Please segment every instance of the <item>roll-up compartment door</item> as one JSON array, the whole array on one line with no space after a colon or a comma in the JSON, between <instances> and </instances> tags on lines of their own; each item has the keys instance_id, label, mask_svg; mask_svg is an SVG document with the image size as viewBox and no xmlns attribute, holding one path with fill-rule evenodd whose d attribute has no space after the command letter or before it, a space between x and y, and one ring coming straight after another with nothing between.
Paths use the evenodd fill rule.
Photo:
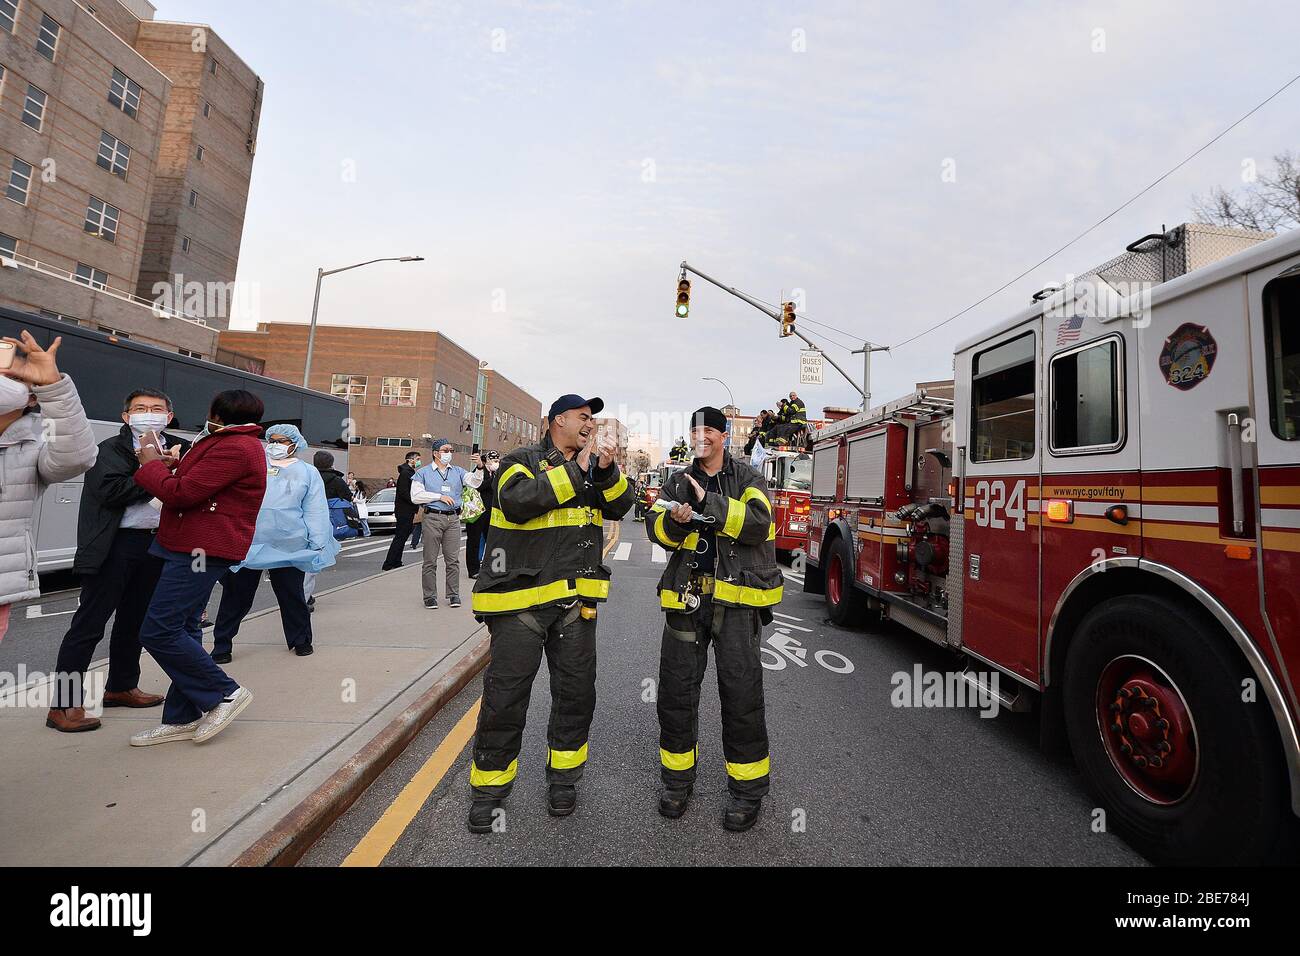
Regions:
<instances>
[{"instance_id":1,"label":"roll-up compartment door","mask_svg":"<svg viewBox=\"0 0 1300 956\"><path fill-rule=\"evenodd\" d=\"M883 498L885 490L887 431L882 431L849 442L848 469L846 484L846 497L850 499L872 499Z\"/></svg>"},{"instance_id":2,"label":"roll-up compartment door","mask_svg":"<svg viewBox=\"0 0 1300 956\"><path fill-rule=\"evenodd\" d=\"M815 497L834 497L836 490L839 447L834 444L815 450L813 457L813 477L811 494Z\"/></svg>"}]
</instances>

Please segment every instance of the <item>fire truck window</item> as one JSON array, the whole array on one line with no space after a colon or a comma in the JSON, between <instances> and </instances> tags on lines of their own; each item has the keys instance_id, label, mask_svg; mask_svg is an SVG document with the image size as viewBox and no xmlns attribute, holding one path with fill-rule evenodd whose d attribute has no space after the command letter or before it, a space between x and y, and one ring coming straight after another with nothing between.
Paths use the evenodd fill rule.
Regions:
<instances>
[{"instance_id":1,"label":"fire truck window","mask_svg":"<svg viewBox=\"0 0 1300 956\"><path fill-rule=\"evenodd\" d=\"M809 491L812 485L812 457L808 455L801 455L796 458L792 458L787 461L787 470L784 485L784 490Z\"/></svg>"},{"instance_id":2,"label":"fire truck window","mask_svg":"<svg viewBox=\"0 0 1300 956\"><path fill-rule=\"evenodd\" d=\"M1284 440L1293 441L1300 437L1300 276L1272 281L1265 289L1265 338L1271 426L1275 435Z\"/></svg>"},{"instance_id":3,"label":"fire truck window","mask_svg":"<svg viewBox=\"0 0 1300 956\"><path fill-rule=\"evenodd\" d=\"M1051 446L1054 451L1095 450L1119 445L1121 441L1121 395L1119 343L1111 339L1053 360L1051 370L1052 425Z\"/></svg>"},{"instance_id":4,"label":"fire truck window","mask_svg":"<svg viewBox=\"0 0 1300 956\"><path fill-rule=\"evenodd\" d=\"M972 375L972 411L973 431L971 457L975 462L1031 459L1035 454L1035 351L1033 334L1029 333L974 356Z\"/></svg>"}]
</instances>

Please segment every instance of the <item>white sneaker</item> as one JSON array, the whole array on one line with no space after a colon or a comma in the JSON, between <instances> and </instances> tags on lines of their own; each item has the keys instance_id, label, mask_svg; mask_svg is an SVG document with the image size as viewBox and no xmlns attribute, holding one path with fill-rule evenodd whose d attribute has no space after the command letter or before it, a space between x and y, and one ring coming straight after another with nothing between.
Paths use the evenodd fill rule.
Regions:
<instances>
[{"instance_id":1,"label":"white sneaker","mask_svg":"<svg viewBox=\"0 0 1300 956\"><path fill-rule=\"evenodd\" d=\"M232 720L242 712L252 701L253 695L248 689L241 687L236 692L203 716L197 723L197 728L193 738L196 743L203 743L215 736L228 726Z\"/></svg>"},{"instance_id":2,"label":"white sneaker","mask_svg":"<svg viewBox=\"0 0 1300 956\"><path fill-rule=\"evenodd\" d=\"M201 720L197 720L181 725L175 725L163 724L149 730L135 734L130 739L130 745L136 747L145 747L175 741L193 740Z\"/></svg>"}]
</instances>

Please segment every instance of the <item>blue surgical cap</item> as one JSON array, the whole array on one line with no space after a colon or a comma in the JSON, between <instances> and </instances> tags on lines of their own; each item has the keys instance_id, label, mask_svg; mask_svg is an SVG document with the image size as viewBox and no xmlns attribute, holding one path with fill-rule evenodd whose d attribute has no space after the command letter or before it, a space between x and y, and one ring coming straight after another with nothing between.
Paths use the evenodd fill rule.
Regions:
<instances>
[{"instance_id":1,"label":"blue surgical cap","mask_svg":"<svg viewBox=\"0 0 1300 956\"><path fill-rule=\"evenodd\" d=\"M285 436L293 439L297 446L295 454L300 456L307 450L308 446L305 438L298 428L290 424L277 424L268 428L265 433L268 438L275 435Z\"/></svg>"}]
</instances>

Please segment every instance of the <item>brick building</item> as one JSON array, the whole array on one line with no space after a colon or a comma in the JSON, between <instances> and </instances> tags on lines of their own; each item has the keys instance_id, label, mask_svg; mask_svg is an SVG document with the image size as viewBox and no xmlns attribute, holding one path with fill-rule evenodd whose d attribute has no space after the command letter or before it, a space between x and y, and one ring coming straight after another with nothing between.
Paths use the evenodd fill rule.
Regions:
<instances>
[{"instance_id":1,"label":"brick building","mask_svg":"<svg viewBox=\"0 0 1300 956\"><path fill-rule=\"evenodd\" d=\"M154 22L154 8L144 0L0 0L0 260L0 303L210 359L215 355L217 331L227 324L261 106L262 82L207 25ZM175 287L178 275L201 284L202 295L184 287L156 307L155 281Z\"/></svg>"},{"instance_id":2,"label":"brick building","mask_svg":"<svg viewBox=\"0 0 1300 956\"><path fill-rule=\"evenodd\" d=\"M383 486L410 450L421 451L427 463L435 438L451 440L460 456L456 462L464 466L473 447L506 452L540 438L541 402L439 332L317 325L309 387L349 398L354 424L348 467L369 484ZM263 323L254 331L222 331L219 347L265 363L265 375L301 385L309 330L306 324Z\"/></svg>"}]
</instances>

